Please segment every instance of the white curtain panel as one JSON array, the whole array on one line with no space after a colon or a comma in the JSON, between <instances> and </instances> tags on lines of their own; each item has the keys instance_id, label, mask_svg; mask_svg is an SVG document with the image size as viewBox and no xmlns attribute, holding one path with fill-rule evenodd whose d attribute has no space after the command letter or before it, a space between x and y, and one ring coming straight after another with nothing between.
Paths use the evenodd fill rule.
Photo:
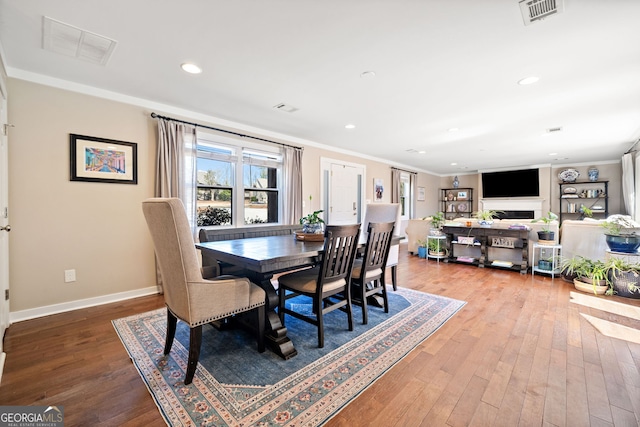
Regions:
<instances>
[{"instance_id":1,"label":"white curtain panel","mask_svg":"<svg viewBox=\"0 0 640 427\"><path fill-rule=\"evenodd\" d=\"M195 199L197 185L196 178L197 168L196 164L197 154L196 127L191 125L158 118L158 136L155 197L177 197L183 201L193 234L195 239L196 231L196 210Z\"/></svg>"},{"instance_id":2,"label":"white curtain panel","mask_svg":"<svg viewBox=\"0 0 640 427\"><path fill-rule=\"evenodd\" d=\"M635 186L636 188L634 169L634 159L635 153L627 153L622 156L622 192L624 205L626 213L635 219Z\"/></svg>"},{"instance_id":3,"label":"white curtain panel","mask_svg":"<svg viewBox=\"0 0 640 427\"><path fill-rule=\"evenodd\" d=\"M283 224L296 224L302 216L302 202L303 198L302 191L302 158L303 150L299 148L283 146L284 180L284 186L283 203L284 207L282 220Z\"/></svg>"}]
</instances>

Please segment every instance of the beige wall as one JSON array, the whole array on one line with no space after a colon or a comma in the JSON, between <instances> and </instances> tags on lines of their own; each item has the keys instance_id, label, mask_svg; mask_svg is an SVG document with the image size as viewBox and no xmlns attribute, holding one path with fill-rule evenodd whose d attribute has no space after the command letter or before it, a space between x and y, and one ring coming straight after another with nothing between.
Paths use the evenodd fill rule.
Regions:
<instances>
[{"instance_id":1,"label":"beige wall","mask_svg":"<svg viewBox=\"0 0 640 427\"><path fill-rule=\"evenodd\" d=\"M10 213L12 229L10 236L10 277L11 291L10 308L12 312L134 290L154 286L154 262L152 249L139 203L153 193L153 161L155 154L155 126L147 113L141 108L9 78L9 122L13 124L9 141ZM138 185L73 182L69 180L69 133L133 142L138 143ZM77 282L64 283L66 269L76 269Z\"/></svg>"}]
</instances>

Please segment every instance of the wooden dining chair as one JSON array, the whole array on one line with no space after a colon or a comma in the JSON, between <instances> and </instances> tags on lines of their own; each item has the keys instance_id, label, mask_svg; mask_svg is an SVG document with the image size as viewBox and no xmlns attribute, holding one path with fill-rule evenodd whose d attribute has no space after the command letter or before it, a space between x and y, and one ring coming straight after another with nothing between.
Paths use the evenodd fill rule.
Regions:
<instances>
[{"instance_id":1,"label":"wooden dining chair","mask_svg":"<svg viewBox=\"0 0 640 427\"><path fill-rule=\"evenodd\" d=\"M363 324L368 324L368 307L367 298L380 294L382 295L384 313L389 313L389 306L385 281L385 271L390 249L394 228L394 222L380 223L368 223L368 233L367 240L363 257L356 259L354 263L351 280L352 288L352 303L362 307L362 320Z\"/></svg>"},{"instance_id":2,"label":"wooden dining chair","mask_svg":"<svg viewBox=\"0 0 640 427\"><path fill-rule=\"evenodd\" d=\"M328 225L325 230L324 245L324 251L321 261L316 266L283 275L278 278L279 288L279 302L278 311L280 319L284 326L286 313L287 314L317 326L318 332L318 347L324 347L324 332L323 315L339 308L347 313L349 331L353 331L353 324L350 282L353 264L358 245L360 230L360 224L352 225ZM286 300L301 295L312 298L313 315L306 315L285 307Z\"/></svg>"},{"instance_id":3,"label":"wooden dining chair","mask_svg":"<svg viewBox=\"0 0 640 427\"><path fill-rule=\"evenodd\" d=\"M143 211L153 242L164 286L164 297L167 308L167 329L164 355L169 354L174 340L178 318L190 327L188 363L184 383L188 385L192 382L199 358L202 338L202 326L213 321L230 317L237 314L254 310L256 317L258 350L262 353L265 349L264 339L265 309L266 294L264 290L251 282L246 278L231 278L227 276L219 279L207 280L203 278L198 259L195 245L182 201L176 198L152 198L142 202Z\"/></svg>"}]
</instances>

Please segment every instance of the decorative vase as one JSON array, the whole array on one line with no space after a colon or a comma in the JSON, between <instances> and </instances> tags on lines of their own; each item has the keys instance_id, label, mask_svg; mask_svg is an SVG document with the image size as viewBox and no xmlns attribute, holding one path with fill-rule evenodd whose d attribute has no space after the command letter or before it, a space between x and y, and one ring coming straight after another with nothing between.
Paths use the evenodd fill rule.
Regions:
<instances>
[{"instance_id":1,"label":"decorative vase","mask_svg":"<svg viewBox=\"0 0 640 427\"><path fill-rule=\"evenodd\" d=\"M453 186L454 188L458 188L459 186L459 181L457 176L455 176L453 182Z\"/></svg>"},{"instance_id":2,"label":"decorative vase","mask_svg":"<svg viewBox=\"0 0 640 427\"><path fill-rule=\"evenodd\" d=\"M589 169L588 170L588 175L589 181L594 182L598 181L599 174L599 170L597 168L593 167Z\"/></svg>"},{"instance_id":3,"label":"decorative vase","mask_svg":"<svg viewBox=\"0 0 640 427\"><path fill-rule=\"evenodd\" d=\"M628 298L640 299L640 275L634 271L619 271L612 275L612 286L616 295Z\"/></svg>"},{"instance_id":4,"label":"decorative vase","mask_svg":"<svg viewBox=\"0 0 640 427\"><path fill-rule=\"evenodd\" d=\"M552 269L552 261L548 260L539 260L538 263L538 267L540 270L551 271Z\"/></svg>"},{"instance_id":5,"label":"decorative vase","mask_svg":"<svg viewBox=\"0 0 640 427\"><path fill-rule=\"evenodd\" d=\"M422 246L418 247L418 254L419 258L423 258L422 259L426 258L427 252L427 248Z\"/></svg>"},{"instance_id":6,"label":"decorative vase","mask_svg":"<svg viewBox=\"0 0 640 427\"><path fill-rule=\"evenodd\" d=\"M629 253L636 253L640 245L640 236L634 234L630 235L617 235L605 234L605 240L610 250L614 252Z\"/></svg>"},{"instance_id":7,"label":"decorative vase","mask_svg":"<svg viewBox=\"0 0 640 427\"><path fill-rule=\"evenodd\" d=\"M609 287L605 284L601 285L597 284L595 285L592 283L587 283L577 278L574 281L574 286L577 290L588 293L593 293L597 295L604 295ZM584 279L587 280L589 279Z\"/></svg>"},{"instance_id":8,"label":"decorative vase","mask_svg":"<svg viewBox=\"0 0 640 427\"><path fill-rule=\"evenodd\" d=\"M539 231L537 232L538 236L538 243L541 244L547 245L551 245L554 243L555 233L554 231Z\"/></svg>"},{"instance_id":9,"label":"decorative vase","mask_svg":"<svg viewBox=\"0 0 640 427\"><path fill-rule=\"evenodd\" d=\"M481 227L491 227L494 221L492 220L486 220L480 219L479 218L478 223Z\"/></svg>"},{"instance_id":10,"label":"decorative vase","mask_svg":"<svg viewBox=\"0 0 640 427\"><path fill-rule=\"evenodd\" d=\"M324 224L320 223L314 223L312 224L308 223L304 223L302 229L303 233L312 234L323 234L324 232Z\"/></svg>"}]
</instances>

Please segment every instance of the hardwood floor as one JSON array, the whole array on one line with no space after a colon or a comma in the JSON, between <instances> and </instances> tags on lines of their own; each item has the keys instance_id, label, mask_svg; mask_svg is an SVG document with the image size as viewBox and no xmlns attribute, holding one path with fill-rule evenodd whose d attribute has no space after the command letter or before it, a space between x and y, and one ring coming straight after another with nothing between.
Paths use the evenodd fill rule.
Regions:
<instances>
[{"instance_id":1,"label":"hardwood floor","mask_svg":"<svg viewBox=\"0 0 640 427\"><path fill-rule=\"evenodd\" d=\"M573 286L561 280L542 276L521 275L515 272L425 261L406 254L406 245L402 245L398 278L401 286L467 301L466 306L435 333L331 420L326 426L515 426L519 425L554 426L640 426L640 344L607 337L598 332L581 314L585 314L640 330L640 321L569 301ZM7 359L0 389L0 405L64 405L66 426L164 426L164 421L110 323L114 319L164 306L162 296L151 296L18 323L10 326L4 341ZM606 296L610 300L640 308L640 301Z\"/></svg>"}]
</instances>

